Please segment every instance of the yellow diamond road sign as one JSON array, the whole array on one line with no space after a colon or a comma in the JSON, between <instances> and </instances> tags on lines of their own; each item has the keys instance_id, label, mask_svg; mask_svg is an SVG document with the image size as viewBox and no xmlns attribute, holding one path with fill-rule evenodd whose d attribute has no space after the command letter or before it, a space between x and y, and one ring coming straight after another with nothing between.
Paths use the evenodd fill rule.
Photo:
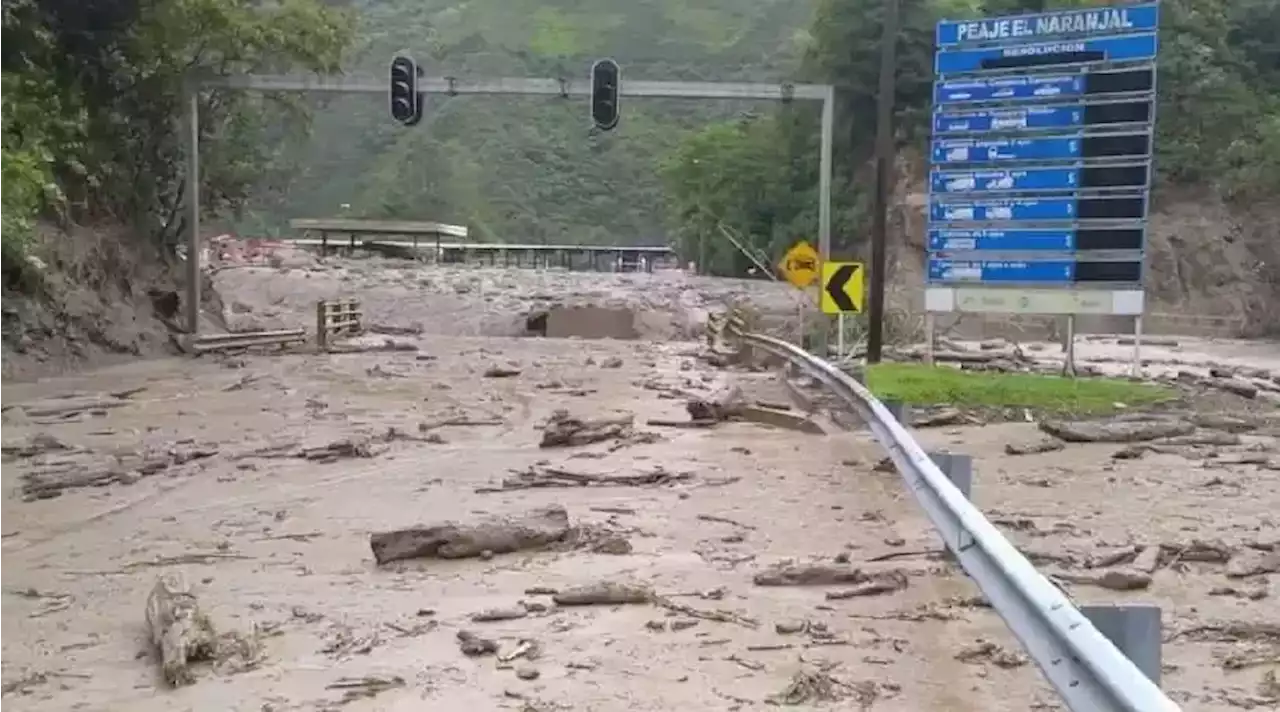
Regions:
<instances>
[{"instance_id":1,"label":"yellow diamond road sign","mask_svg":"<svg viewBox=\"0 0 1280 712\"><path fill-rule=\"evenodd\" d=\"M779 267L785 279L790 283L798 288L804 289L813 283L819 275L820 254L806 241L802 240L791 247L783 257Z\"/></svg>"},{"instance_id":2,"label":"yellow diamond road sign","mask_svg":"<svg viewBox=\"0 0 1280 712\"><path fill-rule=\"evenodd\" d=\"M864 298L864 264L856 262L827 262L822 264L822 288L820 292L820 308L825 314L862 313Z\"/></svg>"}]
</instances>

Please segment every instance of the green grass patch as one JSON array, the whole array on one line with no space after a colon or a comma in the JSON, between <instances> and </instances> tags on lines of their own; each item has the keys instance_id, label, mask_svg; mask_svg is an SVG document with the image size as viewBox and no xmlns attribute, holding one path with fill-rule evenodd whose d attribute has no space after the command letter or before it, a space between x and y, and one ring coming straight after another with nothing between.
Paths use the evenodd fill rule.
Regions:
<instances>
[{"instance_id":1,"label":"green grass patch","mask_svg":"<svg viewBox=\"0 0 1280 712\"><path fill-rule=\"evenodd\" d=\"M916 405L950 404L961 407L1025 408L1043 412L1086 414L1104 414L1151 405L1177 398L1176 390L1159 385L1108 378L1069 378L1037 374L968 372L949 367L914 364L883 363L868 367L867 380L870 388L878 397Z\"/></svg>"}]
</instances>

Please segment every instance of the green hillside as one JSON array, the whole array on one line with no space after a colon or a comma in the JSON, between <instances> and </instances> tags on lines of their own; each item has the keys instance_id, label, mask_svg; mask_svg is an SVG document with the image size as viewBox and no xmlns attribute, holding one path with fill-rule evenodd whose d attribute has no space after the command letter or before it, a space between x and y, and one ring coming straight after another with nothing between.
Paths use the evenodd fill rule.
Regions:
<instances>
[{"instance_id":1,"label":"green hillside","mask_svg":"<svg viewBox=\"0 0 1280 712\"><path fill-rule=\"evenodd\" d=\"M184 72L348 71L381 76L393 52L409 50L435 75L586 77L591 60L610 55L623 64L624 78L830 82L838 88L834 233L837 245L854 250L866 236L867 161L874 132L875 79L883 0L628 0L412 0L135 0L12 0L4 6L4 258L6 287L19 288L36 218L128 225L140 239L171 243L186 227L179 205L185 190L177 121ZM743 263L719 235L724 226L769 251L816 231L816 115L812 106L627 100L619 130L600 135L589 126L586 101L543 98L432 96L424 123L408 130L391 122L381 97L307 98L210 91L200 97L204 123L201 186L206 206L244 234L270 234L291 217L337 215L434 219L469 224L482 239L642 243L675 241L690 258L707 244L706 262L718 273L740 273ZM1225 198L1243 214L1273 201L1280 179L1280 0L1166 0L1163 4L1158 167L1163 186L1191 186L1193 195ZM924 146L935 20L1100 3L1083 0L902 0L897 87L898 141L908 159ZM1257 252L1261 264L1278 264L1264 251Z\"/></svg>"}]
</instances>

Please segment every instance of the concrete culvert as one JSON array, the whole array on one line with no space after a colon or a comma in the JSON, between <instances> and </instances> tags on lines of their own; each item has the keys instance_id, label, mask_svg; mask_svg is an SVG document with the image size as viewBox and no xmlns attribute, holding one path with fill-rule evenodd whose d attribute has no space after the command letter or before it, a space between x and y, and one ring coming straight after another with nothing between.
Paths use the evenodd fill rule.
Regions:
<instances>
[{"instance_id":1,"label":"concrete culvert","mask_svg":"<svg viewBox=\"0 0 1280 712\"><path fill-rule=\"evenodd\" d=\"M533 336L546 336L547 332L547 325L548 313L544 311L537 311L529 314L526 319L526 335Z\"/></svg>"},{"instance_id":2,"label":"concrete culvert","mask_svg":"<svg viewBox=\"0 0 1280 712\"><path fill-rule=\"evenodd\" d=\"M639 337L636 326L635 313L629 309L621 308L607 308L592 306L578 306L574 307L554 307L547 313L545 335L554 338L615 339L635 339Z\"/></svg>"}]
</instances>

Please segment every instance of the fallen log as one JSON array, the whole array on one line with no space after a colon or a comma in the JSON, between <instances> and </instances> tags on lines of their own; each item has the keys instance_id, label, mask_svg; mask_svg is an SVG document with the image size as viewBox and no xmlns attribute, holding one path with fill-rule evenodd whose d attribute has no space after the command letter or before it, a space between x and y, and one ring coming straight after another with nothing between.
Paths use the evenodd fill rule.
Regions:
<instances>
[{"instance_id":1,"label":"fallen log","mask_svg":"<svg viewBox=\"0 0 1280 712\"><path fill-rule=\"evenodd\" d=\"M604 580L594 583L561 590L552 596L554 602L561 606L614 605L652 603L655 599L654 591L646 586Z\"/></svg>"},{"instance_id":2,"label":"fallen log","mask_svg":"<svg viewBox=\"0 0 1280 712\"><path fill-rule=\"evenodd\" d=\"M757 586L813 586L866 583L872 579L864 570L854 566L839 564L780 564L771 567L755 575L753 581Z\"/></svg>"},{"instance_id":3,"label":"fallen log","mask_svg":"<svg viewBox=\"0 0 1280 712\"><path fill-rule=\"evenodd\" d=\"M493 517L474 523L443 522L438 524L373 533L370 537L371 550L378 565L400 560L419 558L457 559L479 557L484 553L497 554L541 548L562 540L570 531L568 514L562 506L552 505L509 517Z\"/></svg>"},{"instance_id":4,"label":"fallen log","mask_svg":"<svg viewBox=\"0 0 1280 712\"><path fill-rule=\"evenodd\" d=\"M673 473L659 467L651 471L626 474L602 474L580 473L554 468L533 468L517 473L515 477L505 478L499 487L482 487L474 490L478 493L486 493L539 488L561 488L615 486L643 486L662 485L692 479L692 473Z\"/></svg>"},{"instance_id":5,"label":"fallen log","mask_svg":"<svg viewBox=\"0 0 1280 712\"><path fill-rule=\"evenodd\" d=\"M207 616L200 610L196 597L191 593L186 581L179 573L168 573L159 577L146 602L145 614L152 643L159 652L162 675L167 684L175 687L194 683L195 676L190 666L194 662L212 661L217 653L218 643L217 634Z\"/></svg>"},{"instance_id":6,"label":"fallen log","mask_svg":"<svg viewBox=\"0 0 1280 712\"><path fill-rule=\"evenodd\" d=\"M1117 418L1109 420L1089 421L1058 421L1046 420L1039 423L1040 430L1054 437L1069 442L1089 442L1122 443L1141 442L1192 434L1197 428L1187 421L1166 419L1138 420L1129 420Z\"/></svg>"}]
</instances>

